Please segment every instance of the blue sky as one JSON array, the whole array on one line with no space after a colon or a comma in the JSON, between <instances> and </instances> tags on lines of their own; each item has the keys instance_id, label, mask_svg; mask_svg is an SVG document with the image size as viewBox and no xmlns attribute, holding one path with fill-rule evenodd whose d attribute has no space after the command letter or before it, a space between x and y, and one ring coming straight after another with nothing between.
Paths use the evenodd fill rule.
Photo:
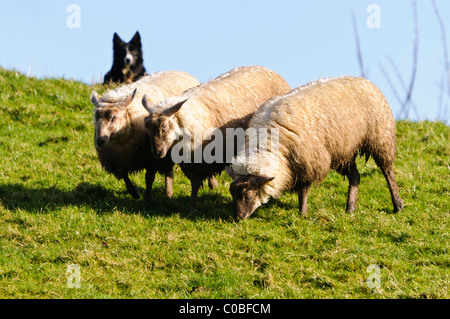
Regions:
<instances>
[{"instance_id":1,"label":"blue sky","mask_svg":"<svg viewBox=\"0 0 450 319\"><path fill-rule=\"evenodd\" d=\"M164 70L181 70L192 74L202 81L207 81L235 67L246 65L261 65L271 68L284 77L293 88L320 78L360 74L351 14L352 10L357 21L366 74L385 94L396 116L400 113L400 105L379 65L386 70L399 95L404 99L405 93L389 60L393 60L407 85L412 73L414 31L412 0L341 0L295 1L279 0L177 1L173 0L155 1L38 1L24 0L3 2L0 14L0 66L9 69L14 68L23 73L38 77L63 77L91 83L93 79L97 81L110 69L112 62L112 38L115 31L127 42L139 29L143 44L145 66L148 72ZM418 0L419 43L417 77L412 99L418 111L410 110L409 118L413 120L423 119L449 121L450 96L447 92L440 98L440 84L445 73L442 35L430 0ZM450 34L450 0L435 0L449 36ZM72 12L66 12L70 4L76 4L80 9L80 28L70 28L66 23ZM366 12L371 3L379 7L379 28L368 28L367 21L374 12Z\"/></svg>"}]
</instances>

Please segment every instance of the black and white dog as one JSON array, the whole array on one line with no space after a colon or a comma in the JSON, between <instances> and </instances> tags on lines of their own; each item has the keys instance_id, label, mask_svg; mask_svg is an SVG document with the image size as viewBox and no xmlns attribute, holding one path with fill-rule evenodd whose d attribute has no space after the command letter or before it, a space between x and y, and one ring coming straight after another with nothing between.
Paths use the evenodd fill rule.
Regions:
<instances>
[{"instance_id":1,"label":"black and white dog","mask_svg":"<svg viewBox=\"0 0 450 319\"><path fill-rule=\"evenodd\" d=\"M143 65L143 58L141 40L139 32L136 33L130 42L126 43L119 37L117 33L114 33L113 42L113 64L111 70L104 76L104 85L112 82L127 83L131 83L137 80L146 74L146 71Z\"/></svg>"}]
</instances>

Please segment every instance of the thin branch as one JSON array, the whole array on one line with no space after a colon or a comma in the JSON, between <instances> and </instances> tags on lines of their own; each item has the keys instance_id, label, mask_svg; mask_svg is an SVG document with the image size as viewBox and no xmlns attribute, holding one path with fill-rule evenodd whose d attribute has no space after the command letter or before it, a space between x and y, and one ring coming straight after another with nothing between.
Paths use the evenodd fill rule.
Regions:
<instances>
[{"instance_id":1,"label":"thin branch","mask_svg":"<svg viewBox=\"0 0 450 319\"><path fill-rule=\"evenodd\" d=\"M410 103L415 82L416 78L418 59L419 36L418 25L417 3L415 0L413 3L413 11L415 30L415 35L413 57L413 68L410 82L406 97L404 103L403 101L402 109L400 113L400 116L404 111L407 119L408 117L408 112L409 114L408 105Z\"/></svg>"},{"instance_id":2,"label":"thin branch","mask_svg":"<svg viewBox=\"0 0 450 319\"><path fill-rule=\"evenodd\" d=\"M448 113L449 107L448 103L445 103L445 105L443 109L443 115L442 119L443 123L448 124L449 122L449 115Z\"/></svg>"},{"instance_id":3,"label":"thin branch","mask_svg":"<svg viewBox=\"0 0 450 319\"><path fill-rule=\"evenodd\" d=\"M389 62L396 75L398 80L401 84L405 92L407 92L407 88L404 81L403 77L399 71L395 63L390 56L387 55L386 58Z\"/></svg>"},{"instance_id":4,"label":"thin branch","mask_svg":"<svg viewBox=\"0 0 450 319\"><path fill-rule=\"evenodd\" d=\"M447 78L447 86L449 97L450 95L450 65L447 46L446 36L446 32L444 24L442 19L439 13L439 11L435 2L435 0L431 0L437 19L441 29L441 33L443 46L443 50L445 67Z\"/></svg>"},{"instance_id":5,"label":"thin branch","mask_svg":"<svg viewBox=\"0 0 450 319\"><path fill-rule=\"evenodd\" d=\"M440 84L439 86L440 92L439 90L438 106L438 110L437 121L443 121L441 116L443 109L443 95L445 83L445 74L443 74L441 78Z\"/></svg>"},{"instance_id":6,"label":"thin branch","mask_svg":"<svg viewBox=\"0 0 450 319\"><path fill-rule=\"evenodd\" d=\"M356 43L357 55L360 68L361 77L365 78L366 76L365 72L364 67L361 49L360 40L357 25L356 19L354 14L353 10L351 11L353 24L355 39Z\"/></svg>"},{"instance_id":7,"label":"thin branch","mask_svg":"<svg viewBox=\"0 0 450 319\"><path fill-rule=\"evenodd\" d=\"M384 75L389 85L390 86L395 98L396 98L400 105L402 102L402 100L399 95L388 74L381 63L379 61L378 65L379 64L380 69Z\"/></svg>"},{"instance_id":8,"label":"thin branch","mask_svg":"<svg viewBox=\"0 0 450 319\"><path fill-rule=\"evenodd\" d=\"M390 56L387 56L387 59L391 65L396 75L398 80L402 86L402 87L406 94L407 91L408 92L405 82L402 75L398 69L395 63ZM418 110L414 102L411 99L411 105L416 115L417 120L420 120L420 115Z\"/></svg>"}]
</instances>

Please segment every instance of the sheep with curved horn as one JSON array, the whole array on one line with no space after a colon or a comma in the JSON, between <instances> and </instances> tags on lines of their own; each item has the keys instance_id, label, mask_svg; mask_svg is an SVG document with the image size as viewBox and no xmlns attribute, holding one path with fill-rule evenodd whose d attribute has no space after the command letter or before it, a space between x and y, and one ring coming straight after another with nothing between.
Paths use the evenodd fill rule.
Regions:
<instances>
[{"instance_id":1,"label":"sheep with curved horn","mask_svg":"<svg viewBox=\"0 0 450 319\"><path fill-rule=\"evenodd\" d=\"M188 90L176 97L157 103L150 102L145 95L142 103L149 116L144 120L150 138L152 151L155 157L162 158L179 146L182 137L186 135L188 140L192 140L186 154L190 161L182 161L178 163L181 169L191 182L191 197L189 205L190 209L195 210L198 191L202 184L203 180L221 172L227 165L227 158L211 162L203 158L195 160L197 151L202 152L210 148L211 138L208 132L215 131L220 131L224 137L226 129L245 129L251 116L262 103L272 97L289 91L290 87L282 77L273 71L260 66L239 67L214 79ZM231 141L225 140L219 148L223 148L226 154L225 146Z\"/></svg>"},{"instance_id":2,"label":"sheep with curved horn","mask_svg":"<svg viewBox=\"0 0 450 319\"><path fill-rule=\"evenodd\" d=\"M144 119L147 113L142 107L141 101L143 94L147 94L155 101L160 101L179 94L192 87L196 86L200 83L192 76L184 72L174 71L159 72L146 76L131 84L122 86L107 92L100 98L96 92L91 93L91 101L96 108L94 121L95 125L95 147L102 167L117 178L124 180L128 192L134 199L139 199L140 195L136 186L130 181L129 174L137 171L146 170L145 178L146 188L144 195L144 201L150 201L152 197L152 185L157 172L164 174L166 186L165 193L167 197L172 197L173 163L169 157L155 159L150 150L150 141L144 125Z\"/></svg>"}]
</instances>

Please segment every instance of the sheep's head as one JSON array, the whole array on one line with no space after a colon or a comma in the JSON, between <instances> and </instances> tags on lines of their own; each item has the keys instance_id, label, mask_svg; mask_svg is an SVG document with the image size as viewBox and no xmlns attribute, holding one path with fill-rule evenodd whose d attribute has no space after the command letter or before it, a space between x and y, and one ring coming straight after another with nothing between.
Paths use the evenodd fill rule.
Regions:
<instances>
[{"instance_id":1,"label":"sheep's head","mask_svg":"<svg viewBox=\"0 0 450 319\"><path fill-rule=\"evenodd\" d=\"M235 220L244 219L248 218L258 207L262 205L263 201L260 195L260 191L263 186L273 180L275 177L268 177L252 175L239 175L234 173L230 166L225 168L229 176L233 178L233 181L230 186L230 192L233 198L234 216Z\"/></svg>"},{"instance_id":2,"label":"sheep's head","mask_svg":"<svg viewBox=\"0 0 450 319\"><path fill-rule=\"evenodd\" d=\"M131 104L136 94L137 88L133 92L120 101L116 102L105 102L101 100L96 92L91 93L91 101L96 108L94 112L95 132L95 145L98 150L108 145L113 139L114 141L126 139L128 135L128 123L131 121L128 117L127 109Z\"/></svg>"},{"instance_id":3,"label":"sheep's head","mask_svg":"<svg viewBox=\"0 0 450 319\"><path fill-rule=\"evenodd\" d=\"M142 100L143 107L149 112L149 116L145 118L145 126L150 138L151 149L154 157L159 158L165 157L171 147L178 138L179 127L176 120L174 119L174 115L178 112L185 101L183 101L167 109L162 109L151 102L145 94Z\"/></svg>"}]
</instances>

